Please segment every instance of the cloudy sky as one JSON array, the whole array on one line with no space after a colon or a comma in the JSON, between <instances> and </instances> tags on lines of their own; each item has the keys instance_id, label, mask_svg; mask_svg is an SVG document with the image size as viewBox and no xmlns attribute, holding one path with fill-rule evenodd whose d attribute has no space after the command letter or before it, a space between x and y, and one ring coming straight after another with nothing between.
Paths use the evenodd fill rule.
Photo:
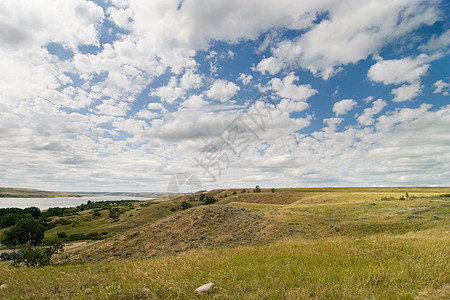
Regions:
<instances>
[{"instance_id":1,"label":"cloudy sky","mask_svg":"<svg viewBox=\"0 0 450 300\"><path fill-rule=\"evenodd\" d=\"M214 0L97 0L2 0L0 4L0 186L22 187L70 191L166 191L180 185L183 189L262 186L267 187L450 185L450 7L447 1L386 0Z\"/></svg>"}]
</instances>

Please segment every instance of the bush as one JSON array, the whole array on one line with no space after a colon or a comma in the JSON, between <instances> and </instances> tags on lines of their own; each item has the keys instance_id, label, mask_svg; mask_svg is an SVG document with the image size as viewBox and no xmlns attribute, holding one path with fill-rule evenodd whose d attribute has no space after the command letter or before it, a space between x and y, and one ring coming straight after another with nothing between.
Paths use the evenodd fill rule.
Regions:
<instances>
[{"instance_id":1,"label":"bush","mask_svg":"<svg viewBox=\"0 0 450 300\"><path fill-rule=\"evenodd\" d=\"M273 193L275 193L275 188L272 188L271 191Z\"/></svg>"},{"instance_id":2,"label":"bush","mask_svg":"<svg viewBox=\"0 0 450 300\"><path fill-rule=\"evenodd\" d=\"M255 189L253 191L254 193L258 193L262 191L261 190L259 186L260 185L256 185Z\"/></svg>"},{"instance_id":3,"label":"bush","mask_svg":"<svg viewBox=\"0 0 450 300\"><path fill-rule=\"evenodd\" d=\"M12 252L8 253L9 252L5 252L0 255L0 260L5 261L10 261L16 259L16 252Z\"/></svg>"},{"instance_id":4,"label":"bush","mask_svg":"<svg viewBox=\"0 0 450 300\"><path fill-rule=\"evenodd\" d=\"M62 218L55 220L54 223L62 225L68 225L72 223L72 221L67 220L69 219L63 218Z\"/></svg>"},{"instance_id":5,"label":"bush","mask_svg":"<svg viewBox=\"0 0 450 300\"><path fill-rule=\"evenodd\" d=\"M83 240L87 239L86 235L83 233L74 233L76 234L71 234L67 236L66 240L76 241L77 240Z\"/></svg>"},{"instance_id":6,"label":"bush","mask_svg":"<svg viewBox=\"0 0 450 300\"><path fill-rule=\"evenodd\" d=\"M208 205L216 203L218 200L216 199L212 196L208 195L203 202L206 205Z\"/></svg>"},{"instance_id":7,"label":"bush","mask_svg":"<svg viewBox=\"0 0 450 300\"><path fill-rule=\"evenodd\" d=\"M62 240L57 238L53 238L44 242L42 247L35 247L28 243L20 247L15 255L14 260L14 265L19 266L23 264L28 267L44 266L50 264L51 257L55 254L59 254L63 253L64 249L64 245Z\"/></svg>"},{"instance_id":8,"label":"bush","mask_svg":"<svg viewBox=\"0 0 450 300\"><path fill-rule=\"evenodd\" d=\"M205 200L206 196L206 195L202 193L201 195L200 193L199 200L201 202L203 202Z\"/></svg>"},{"instance_id":9,"label":"bush","mask_svg":"<svg viewBox=\"0 0 450 300\"><path fill-rule=\"evenodd\" d=\"M181 209L184 210L191 208L193 205L190 203L186 201L183 201L181 204Z\"/></svg>"},{"instance_id":10,"label":"bush","mask_svg":"<svg viewBox=\"0 0 450 300\"><path fill-rule=\"evenodd\" d=\"M246 189L242 189L241 193L246 193L247 192Z\"/></svg>"},{"instance_id":11,"label":"bush","mask_svg":"<svg viewBox=\"0 0 450 300\"><path fill-rule=\"evenodd\" d=\"M116 207L112 208L110 208L109 217L110 218L114 219L118 219L121 213L120 209Z\"/></svg>"},{"instance_id":12,"label":"bush","mask_svg":"<svg viewBox=\"0 0 450 300\"><path fill-rule=\"evenodd\" d=\"M236 195L238 193L235 191L234 190L233 195Z\"/></svg>"},{"instance_id":13,"label":"bush","mask_svg":"<svg viewBox=\"0 0 450 300\"><path fill-rule=\"evenodd\" d=\"M63 239L67 238L67 236L68 236L66 232L57 232L57 237Z\"/></svg>"}]
</instances>

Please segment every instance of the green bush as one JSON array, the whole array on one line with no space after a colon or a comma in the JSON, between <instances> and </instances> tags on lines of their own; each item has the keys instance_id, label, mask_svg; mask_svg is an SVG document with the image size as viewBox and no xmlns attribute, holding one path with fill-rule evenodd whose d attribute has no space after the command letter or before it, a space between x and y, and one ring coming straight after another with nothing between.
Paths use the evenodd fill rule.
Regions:
<instances>
[{"instance_id":1,"label":"green bush","mask_svg":"<svg viewBox=\"0 0 450 300\"><path fill-rule=\"evenodd\" d=\"M212 196L208 195L208 197L207 195L203 202L206 205L208 205L216 203L218 200L216 199Z\"/></svg>"},{"instance_id":2,"label":"green bush","mask_svg":"<svg viewBox=\"0 0 450 300\"><path fill-rule=\"evenodd\" d=\"M67 238L67 236L68 236L66 232L57 232L57 237L63 239Z\"/></svg>"},{"instance_id":3,"label":"green bush","mask_svg":"<svg viewBox=\"0 0 450 300\"><path fill-rule=\"evenodd\" d=\"M183 201L181 204L181 209L184 210L191 208L193 205L190 203L186 201Z\"/></svg>"},{"instance_id":4,"label":"green bush","mask_svg":"<svg viewBox=\"0 0 450 300\"><path fill-rule=\"evenodd\" d=\"M15 266L19 266L23 264L28 267L33 267L42 266L50 264L51 257L55 254L59 254L63 253L64 249L64 245L62 240L57 238L53 238L44 242L42 247L35 247L28 243L18 248L18 252L16 254L15 252L14 263Z\"/></svg>"}]
</instances>

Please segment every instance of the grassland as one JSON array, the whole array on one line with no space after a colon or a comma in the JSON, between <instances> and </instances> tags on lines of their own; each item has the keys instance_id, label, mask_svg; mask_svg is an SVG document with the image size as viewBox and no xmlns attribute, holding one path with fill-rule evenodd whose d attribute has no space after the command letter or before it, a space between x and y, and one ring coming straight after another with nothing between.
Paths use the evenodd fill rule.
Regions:
<instances>
[{"instance_id":1,"label":"grassland","mask_svg":"<svg viewBox=\"0 0 450 300\"><path fill-rule=\"evenodd\" d=\"M93 230L108 229L112 237L105 241L94 242L68 252L68 256L88 251L98 262L68 262L58 265L32 269L10 268L7 262L0 262L0 284L7 284L0 292L0 299L189 299L196 298L219 299L450 299L450 237L450 197L440 196L450 193L450 188L353 188L349 189L300 189L264 190L260 193L241 193L242 189L230 190L216 190L209 192L222 200L211 206L211 211L225 204L235 209L244 209L246 213L232 213L228 218L240 226L256 216L269 224L270 233L264 240L258 239L246 245L219 243L214 248L209 244L194 248L187 247L181 252L170 251L189 241L195 232L216 222L217 216L196 214L204 210L198 207L183 211L172 211L184 198L180 197L134 209L122 215L119 222L102 224L92 219L89 210L77 216L76 225L66 229ZM169 236L165 256L163 247L159 256L149 259L116 259L132 245L138 248L152 243L151 229L162 228L157 224L173 224L173 235ZM230 235L239 240L241 230L233 230L234 225L213 230L203 230L204 240L213 241L219 229L221 235ZM213 294L198 296L193 292L195 288L211 280L218 287ZM115 244L117 253L114 257L96 256L95 248ZM55 228L47 234L53 234L62 228Z\"/></svg>"},{"instance_id":2,"label":"grassland","mask_svg":"<svg viewBox=\"0 0 450 300\"><path fill-rule=\"evenodd\" d=\"M15 188L8 188L0 187L0 197L4 197L25 198L41 198L64 197L77 197L78 195L68 193L60 192L46 191L33 189Z\"/></svg>"}]
</instances>

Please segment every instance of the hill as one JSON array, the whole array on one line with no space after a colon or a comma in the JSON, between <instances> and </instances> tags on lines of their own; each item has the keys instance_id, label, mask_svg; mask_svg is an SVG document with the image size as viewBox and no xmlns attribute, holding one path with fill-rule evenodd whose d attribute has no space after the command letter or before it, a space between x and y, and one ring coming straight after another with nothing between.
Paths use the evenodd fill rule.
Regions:
<instances>
[{"instance_id":1,"label":"hill","mask_svg":"<svg viewBox=\"0 0 450 300\"><path fill-rule=\"evenodd\" d=\"M0 291L0 298L9 299L204 299L208 298L223 299L450 299L449 261L450 251L450 188L420 188L346 188L312 189L263 189L256 193L251 189L220 189L133 204L119 216L119 220L110 219L108 210L85 210L74 215L51 218L56 227L46 233L51 236L62 230L72 233L104 230L108 232L107 239L93 242L64 252L70 258L60 265L32 269L10 268L8 262L0 262ZM218 288L212 295L198 296L193 292L195 288L212 280ZM217 204L205 205L198 200L201 193L212 195L219 200ZM182 201L186 201L195 207L183 210Z\"/></svg>"},{"instance_id":2,"label":"hill","mask_svg":"<svg viewBox=\"0 0 450 300\"><path fill-rule=\"evenodd\" d=\"M33 189L19 188L12 188L0 187L0 197L5 197L28 198L33 198L56 197L76 197L79 195L68 193L62 192L46 191Z\"/></svg>"},{"instance_id":3,"label":"hill","mask_svg":"<svg viewBox=\"0 0 450 300\"><path fill-rule=\"evenodd\" d=\"M77 252L72 253L72 259L87 261L109 260L113 258L128 258L141 259L156 256L171 255L193 249L211 249L223 246L249 245L264 241L272 235L269 221L246 210L223 205L212 205L195 207L191 209L182 211L158 221L135 228L117 236L113 239L98 242L88 245Z\"/></svg>"}]
</instances>

